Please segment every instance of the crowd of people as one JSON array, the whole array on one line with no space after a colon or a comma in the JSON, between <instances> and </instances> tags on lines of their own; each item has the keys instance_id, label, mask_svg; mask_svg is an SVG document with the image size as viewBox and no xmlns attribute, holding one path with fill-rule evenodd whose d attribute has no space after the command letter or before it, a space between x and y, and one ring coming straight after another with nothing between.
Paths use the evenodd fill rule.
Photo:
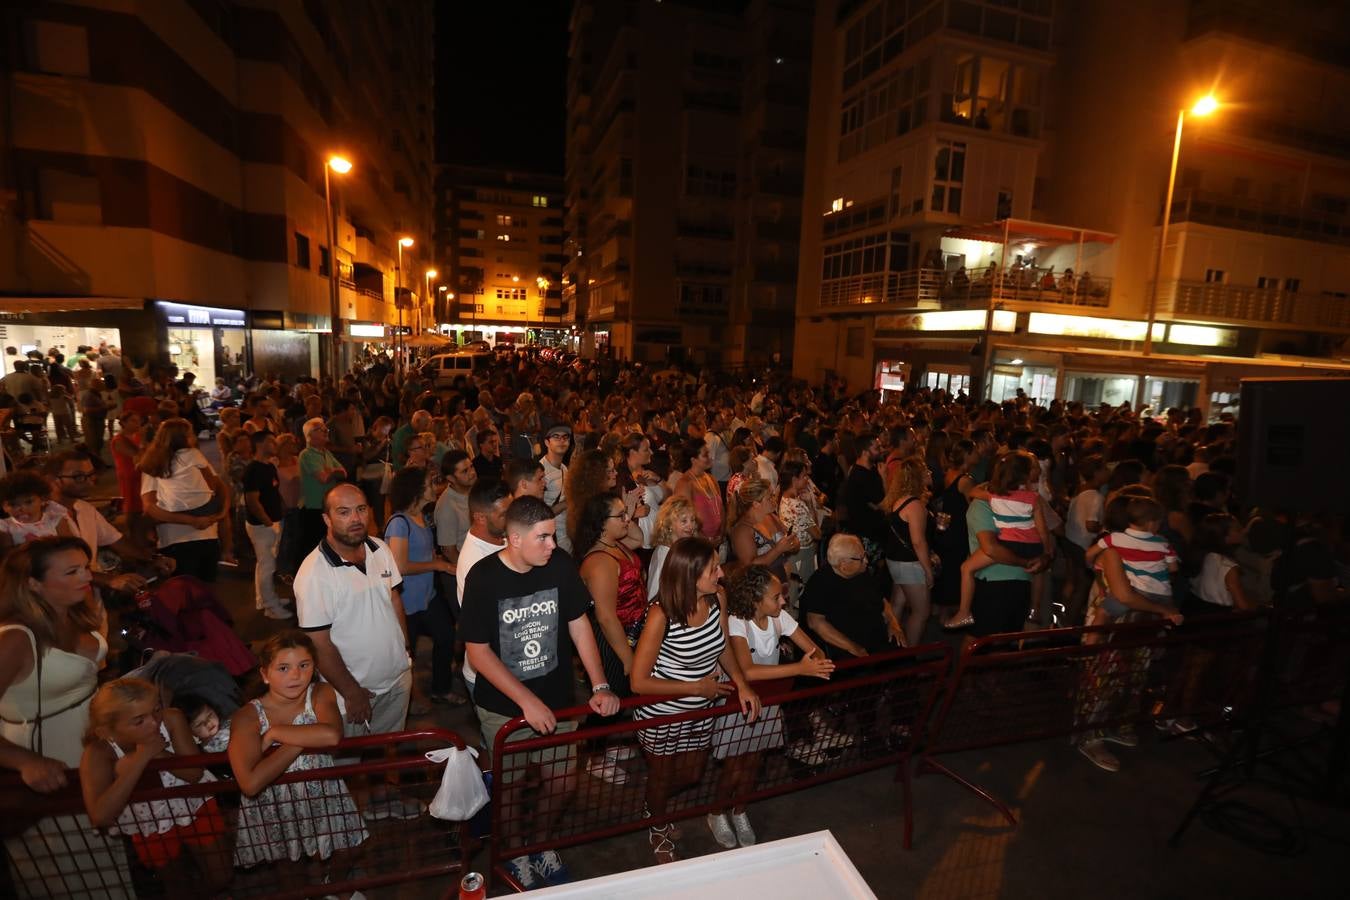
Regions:
<instances>
[{"instance_id":1,"label":"crowd of people","mask_svg":"<svg viewBox=\"0 0 1350 900\"><path fill-rule=\"evenodd\" d=\"M1147 619L1180 623L1188 615L1277 604L1305 606L1343 601L1348 559L1345 520L1248 507L1233 491L1237 432L1232 421L1205 422L1197 410L1140 411L1025 398L993 403L927 389L851 391L838 377L811 386L773 368L742 375L519 351L449 382L371 355L338 379L256 377L203 394L186 378L86 353L76 373L93 370L116 401L51 438L35 431L8 443L0 496L0 543L9 548L0 572L0 762L36 791L52 791L79 767L93 854L103 866L127 868L124 834L142 867L200 872L208 885L227 884L229 868L202 861L201 843L222 833L214 801L155 807L129 800L150 759L222 749L245 797L228 858L239 868L360 852L368 821L421 816L423 808L383 782L350 793L339 781L273 786L282 772L324 767L342 736L395 732L432 705L472 706L485 750L513 717L529 723L513 739L577 728L557 713L581 704L610 722L628 695L654 698L635 710L643 768L620 746L581 761L575 744L532 752L494 788L531 807L533 838L546 843L582 773L619 784L643 777L650 849L658 863L679 858L679 829L663 821L673 796L701 780L714 759L723 807L706 821L719 846L755 843L748 811L731 800L754 783L764 753L781 751L807 766L822 759L821 738L849 740L815 716L806 742L787 735L779 710L761 705L755 682L785 677L830 680L837 662L942 638ZM260 651L261 696L231 710L105 668L112 599L171 573L214 583L220 566L252 566L256 609L286 624ZM68 367L57 355L18 363L4 390L49 398ZM525 887L567 879L560 855L551 850L512 860L513 875ZM1130 731L1085 733L1078 748L1100 770L1120 768L1107 744L1137 746ZM116 472L121 529L86 500L103 468ZM303 816L276 817L276 797L341 826L315 835ZM731 699L740 713L716 719L665 719ZM419 638L430 640L428 690L413 675ZM165 786L212 777L205 769L164 769ZM1195 726L1176 718L1162 726L1181 735ZM12 862L33 849L7 840ZM217 464L199 446L215 443Z\"/></svg>"}]
</instances>

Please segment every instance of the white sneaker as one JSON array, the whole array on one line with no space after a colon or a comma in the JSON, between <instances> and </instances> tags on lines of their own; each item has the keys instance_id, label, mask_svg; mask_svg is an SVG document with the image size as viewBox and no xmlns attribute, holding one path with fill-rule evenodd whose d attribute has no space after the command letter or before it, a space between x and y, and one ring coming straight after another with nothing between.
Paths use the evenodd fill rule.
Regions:
<instances>
[{"instance_id":1,"label":"white sneaker","mask_svg":"<svg viewBox=\"0 0 1350 900\"><path fill-rule=\"evenodd\" d=\"M731 817L732 823L734 827L736 837L742 847L747 847L756 844L756 836L751 826L747 813L738 813L733 813Z\"/></svg>"},{"instance_id":2,"label":"white sneaker","mask_svg":"<svg viewBox=\"0 0 1350 900\"><path fill-rule=\"evenodd\" d=\"M717 844L726 849L731 849L737 847L737 837L726 814L711 813L706 816L708 826Z\"/></svg>"},{"instance_id":3,"label":"white sneaker","mask_svg":"<svg viewBox=\"0 0 1350 900\"><path fill-rule=\"evenodd\" d=\"M587 767L587 773L594 777L615 785L622 785L628 782L628 774L618 766L616 762L607 756L597 757L590 762Z\"/></svg>"},{"instance_id":4,"label":"white sneaker","mask_svg":"<svg viewBox=\"0 0 1350 900\"><path fill-rule=\"evenodd\" d=\"M813 767L823 764L828 758L819 750L815 744L803 741L789 746L784 753L787 757L808 767Z\"/></svg>"},{"instance_id":5,"label":"white sneaker","mask_svg":"<svg viewBox=\"0 0 1350 900\"><path fill-rule=\"evenodd\" d=\"M538 883L531 860L529 856L520 856L510 860L507 865L511 875L521 886L527 890L537 887Z\"/></svg>"},{"instance_id":6,"label":"white sneaker","mask_svg":"<svg viewBox=\"0 0 1350 900\"><path fill-rule=\"evenodd\" d=\"M609 748L606 752L606 758L618 761L623 761L632 759L638 757L638 752L635 747L628 745L622 745Z\"/></svg>"},{"instance_id":7,"label":"white sneaker","mask_svg":"<svg viewBox=\"0 0 1350 900\"><path fill-rule=\"evenodd\" d=\"M825 721L818 711L809 715L809 721L812 726L817 743L822 742L833 748L844 748L852 746L854 742L853 737L845 733L838 731Z\"/></svg>"}]
</instances>

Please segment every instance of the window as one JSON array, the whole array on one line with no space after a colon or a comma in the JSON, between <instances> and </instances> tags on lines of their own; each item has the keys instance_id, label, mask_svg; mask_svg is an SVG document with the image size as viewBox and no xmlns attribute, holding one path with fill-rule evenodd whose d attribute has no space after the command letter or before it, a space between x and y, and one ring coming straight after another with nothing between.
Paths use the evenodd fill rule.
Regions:
<instances>
[{"instance_id":1,"label":"window","mask_svg":"<svg viewBox=\"0 0 1350 900\"><path fill-rule=\"evenodd\" d=\"M830 210L831 213L836 213L842 211L844 208L844 201L842 197L832 199Z\"/></svg>"},{"instance_id":2,"label":"window","mask_svg":"<svg viewBox=\"0 0 1350 900\"><path fill-rule=\"evenodd\" d=\"M718 170L690 164L686 169L685 196L690 197L700 196L729 198L733 196L735 191L736 175L734 171Z\"/></svg>"},{"instance_id":3,"label":"window","mask_svg":"<svg viewBox=\"0 0 1350 900\"><path fill-rule=\"evenodd\" d=\"M509 242L511 240L511 236L508 234L496 234L496 240L505 242Z\"/></svg>"},{"instance_id":4,"label":"window","mask_svg":"<svg viewBox=\"0 0 1350 900\"><path fill-rule=\"evenodd\" d=\"M1207 283L1223 284L1227 282L1227 274L1225 270L1215 269L1206 269L1204 280Z\"/></svg>"},{"instance_id":5,"label":"window","mask_svg":"<svg viewBox=\"0 0 1350 900\"><path fill-rule=\"evenodd\" d=\"M539 208L547 208L549 205L548 198L543 195L534 195L532 198L532 206Z\"/></svg>"},{"instance_id":6,"label":"window","mask_svg":"<svg viewBox=\"0 0 1350 900\"><path fill-rule=\"evenodd\" d=\"M510 215L500 214L496 214L496 222L499 226L510 227L512 224L512 218Z\"/></svg>"},{"instance_id":7,"label":"window","mask_svg":"<svg viewBox=\"0 0 1350 900\"><path fill-rule=\"evenodd\" d=\"M965 142L939 141L935 157L934 180L930 210L939 212L960 213L964 178L964 160L966 148Z\"/></svg>"},{"instance_id":8,"label":"window","mask_svg":"<svg viewBox=\"0 0 1350 900\"><path fill-rule=\"evenodd\" d=\"M87 30L84 26L37 20L29 22L26 36L27 42L27 62L32 71L49 74L84 77L89 77L90 69Z\"/></svg>"},{"instance_id":9,"label":"window","mask_svg":"<svg viewBox=\"0 0 1350 900\"><path fill-rule=\"evenodd\" d=\"M1290 293L1296 293L1299 291L1301 284L1301 280L1297 278L1286 278L1284 281L1284 290Z\"/></svg>"},{"instance_id":10,"label":"window","mask_svg":"<svg viewBox=\"0 0 1350 900\"><path fill-rule=\"evenodd\" d=\"M1033 136L1038 133L1042 88L1040 70L993 56L965 53L957 57L953 80L949 95L944 93L941 114L943 121L998 132L1012 133L1021 136Z\"/></svg>"},{"instance_id":11,"label":"window","mask_svg":"<svg viewBox=\"0 0 1350 900\"><path fill-rule=\"evenodd\" d=\"M330 255L329 248L325 246L319 246L319 252L320 256L319 263L319 274L326 277L330 275Z\"/></svg>"},{"instance_id":12,"label":"window","mask_svg":"<svg viewBox=\"0 0 1350 900\"><path fill-rule=\"evenodd\" d=\"M310 252L309 239L297 231L294 235L296 251L296 266L300 268L308 270L310 267Z\"/></svg>"},{"instance_id":13,"label":"window","mask_svg":"<svg viewBox=\"0 0 1350 900\"><path fill-rule=\"evenodd\" d=\"M527 299L527 290L524 288L495 288L495 295L498 300L509 300L518 301Z\"/></svg>"},{"instance_id":14,"label":"window","mask_svg":"<svg viewBox=\"0 0 1350 900\"><path fill-rule=\"evenodd\" d=\"M101 187L97 178L92 176L49 168L41 168L37 174L37 185L34 209L34 218L50 221L97 225L102 223Z\"/></svg>"},{"instance_id":15,"label":"window","mask_svg":"<svg viewBox=\"0 0 1350 900\"><path fill-rule=\"evenodd\" d=\"M1280 279L1271 277L1262 276L1257 278L1257 287L1260 289L1278 289L1280 285Z\"/></svg>"},{"instance_id":16,"label":"window","mask_svg":"<svg viewBox=\"0 0 1350 900\"><path fill-rule=\"evenodd\" d=\"M998 191L996 203L996 220L1002 220L1012 217L1012 191L1004 189Z\"/></svg>"}]
</instances>

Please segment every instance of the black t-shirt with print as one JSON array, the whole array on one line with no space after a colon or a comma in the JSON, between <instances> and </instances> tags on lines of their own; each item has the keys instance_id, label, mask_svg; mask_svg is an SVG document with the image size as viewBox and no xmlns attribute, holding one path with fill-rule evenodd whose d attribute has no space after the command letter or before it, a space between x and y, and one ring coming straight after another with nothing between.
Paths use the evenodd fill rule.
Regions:
<instances>
[{"instance_id":1,"label":"black t-shirt with print","mask_svg":"<svg viewBox=\"0 0 1350 900\"><path fill-rule=\"evenodd\" d=\"M592 601L573 559L563 551L555 550L548 563L521 574L509 568L496 553L474 564L465 582L463 608L460 618L460 633L466 642L487 644L513 675L551 709L563 709L576 703L572 668L573 646L567 624L584 616ZM475 703L485 709L511 718L521 714L520 707L479 672L475 687Z\"/></svg>"}]
</instances>

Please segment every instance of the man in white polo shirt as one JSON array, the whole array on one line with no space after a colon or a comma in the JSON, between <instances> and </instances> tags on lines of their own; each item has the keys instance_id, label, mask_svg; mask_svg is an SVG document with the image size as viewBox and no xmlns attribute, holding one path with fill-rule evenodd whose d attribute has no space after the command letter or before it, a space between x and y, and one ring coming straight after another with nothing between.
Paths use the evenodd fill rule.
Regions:
<instances>
[{"instance_id":1,"label":"man in white polo shirt","mask_svg":"<svg viewBox=\"0 0 1350 900\"><path fill-rule=\"evenodd\" d=\"M367 535L368 503L361 489L351 484L339 484L325 496L322 510L328 533L302 563L294 580L299 627L310 635L318 652L318 670L337 692L346 736L402 731L407 714L412 680L406 626L399 591L402 578L387 544Z\"/></svg>"}]
</instances>

